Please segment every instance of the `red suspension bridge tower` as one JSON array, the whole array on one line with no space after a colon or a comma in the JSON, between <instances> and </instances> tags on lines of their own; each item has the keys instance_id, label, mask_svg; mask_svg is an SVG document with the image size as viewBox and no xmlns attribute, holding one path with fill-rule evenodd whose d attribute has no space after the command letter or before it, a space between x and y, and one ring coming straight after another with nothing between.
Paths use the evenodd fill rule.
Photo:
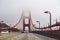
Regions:
<instances>
[{"instance_id":1,"label":"red suspension bridge tower","mask_svg":"<svg viewBox=\"0 0 60 40\"><path fill-rule=\"evenodd\" d=\"M30 32L30 17L24 17L23 20L23 31L25 31L25 27L28 27L28 31ZM28 20L27 19L28 22L27 24L25 21L27 18Z\"/></svg>"}]
</instances>

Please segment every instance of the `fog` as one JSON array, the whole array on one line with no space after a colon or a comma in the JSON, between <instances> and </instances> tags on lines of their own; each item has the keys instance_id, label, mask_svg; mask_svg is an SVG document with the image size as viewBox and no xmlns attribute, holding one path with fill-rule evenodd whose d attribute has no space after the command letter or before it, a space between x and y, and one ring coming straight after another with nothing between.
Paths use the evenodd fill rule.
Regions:
<instances>
[{"instance_id":1,"label":"fog","mask_svg":"<svg viewBox=\"0 0 60 40\"><path fill-rule=\"evenodd\" d=\"M20 18L23 10L24 11L28 11L26 12L31 11L32 21L33 19L34 24L38 23L35 21L40 21L41 25L41 26L46 25L49 23L49 14L45 14L44 11L50 11L52 16L52 23L55 23L55 20L58 19L59 21L60 17L60 0L0 0L0 21L3 20L6 24L10 25L11 23L12 25L16 24L16 21L17 23Z\"/></svg>"}]
</instances>

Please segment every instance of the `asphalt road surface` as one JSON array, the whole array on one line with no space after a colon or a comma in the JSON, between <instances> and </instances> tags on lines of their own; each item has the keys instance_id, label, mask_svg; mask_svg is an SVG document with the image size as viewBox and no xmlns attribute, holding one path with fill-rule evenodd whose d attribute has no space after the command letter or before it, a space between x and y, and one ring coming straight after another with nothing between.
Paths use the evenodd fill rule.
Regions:
<instances>
[{"instance_id":1,"label":"asphalt road surface","mask_svg":"<svg viewBox=\"0 0 60 40\"><path fill-rule=\"evenodd\" d=\"M0 39L1 40L57 40L55 39L43 36L38 34L28 33L21 33L19 34L18 34L14 36L6 38Z\"/></svg>"}]
</instances>

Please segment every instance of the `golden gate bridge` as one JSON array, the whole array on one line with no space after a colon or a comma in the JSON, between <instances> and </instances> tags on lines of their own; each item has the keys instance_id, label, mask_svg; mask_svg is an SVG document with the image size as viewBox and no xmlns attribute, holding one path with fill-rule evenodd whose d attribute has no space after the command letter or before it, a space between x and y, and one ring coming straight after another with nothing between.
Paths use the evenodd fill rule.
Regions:
<instances>
[{"instance_id":1,"label":"golden gate bridge","mask_svg":"<svg viewBox=\"0 0 60 40\"><path fill-rule=\"evenodd\" d=\"M31 12L29 10L29 16L24 16L24 12L22 12L21 18L19 20L16 24L11 27L1 28L0 27L0 31L3 30L4 30L12 28L16 28L14 27L18 28L16 27L22 27L17 29L21 29L24 33L25 29L25 27L28 27L28 31L30 32L34 31L38 32L39 31L41 33L49 34L56 35L60 35L60 28L56 30L51 30L52 27L55 27L60 26L60 22L55 21L57 22L56 23L49 25L45 27L40 28L42 27L38 28L40 27L38 27L34 24L33 23L31 16ZM26 25L25 20L26 19L28 19L28 23ZM21 25L22 25L23 26L21 26ZM37 29L37 30L36 31L36 29ZM48 29L48 30L47 31L47 29ZM49 31L49 29L50 29L50 30Z\"/></svg>"}]
</instances>

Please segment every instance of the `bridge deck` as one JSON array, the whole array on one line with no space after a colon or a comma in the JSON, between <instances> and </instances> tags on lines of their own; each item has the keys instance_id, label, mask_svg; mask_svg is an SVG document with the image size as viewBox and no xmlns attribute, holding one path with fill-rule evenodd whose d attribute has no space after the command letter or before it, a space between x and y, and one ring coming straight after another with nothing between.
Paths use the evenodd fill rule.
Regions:
<instances>
[{"instance_id":1,"label":"bridge deck","mask_svg":"<svg viewBox=\"0 0 60 40\"><path fill-rule=\"evenodd\" d=\"M38 34L32 33L18 33L18 34L14 36L1 39L0 40L57 40L55 39L43 36Z\"/></svg>"}]
</instances>

